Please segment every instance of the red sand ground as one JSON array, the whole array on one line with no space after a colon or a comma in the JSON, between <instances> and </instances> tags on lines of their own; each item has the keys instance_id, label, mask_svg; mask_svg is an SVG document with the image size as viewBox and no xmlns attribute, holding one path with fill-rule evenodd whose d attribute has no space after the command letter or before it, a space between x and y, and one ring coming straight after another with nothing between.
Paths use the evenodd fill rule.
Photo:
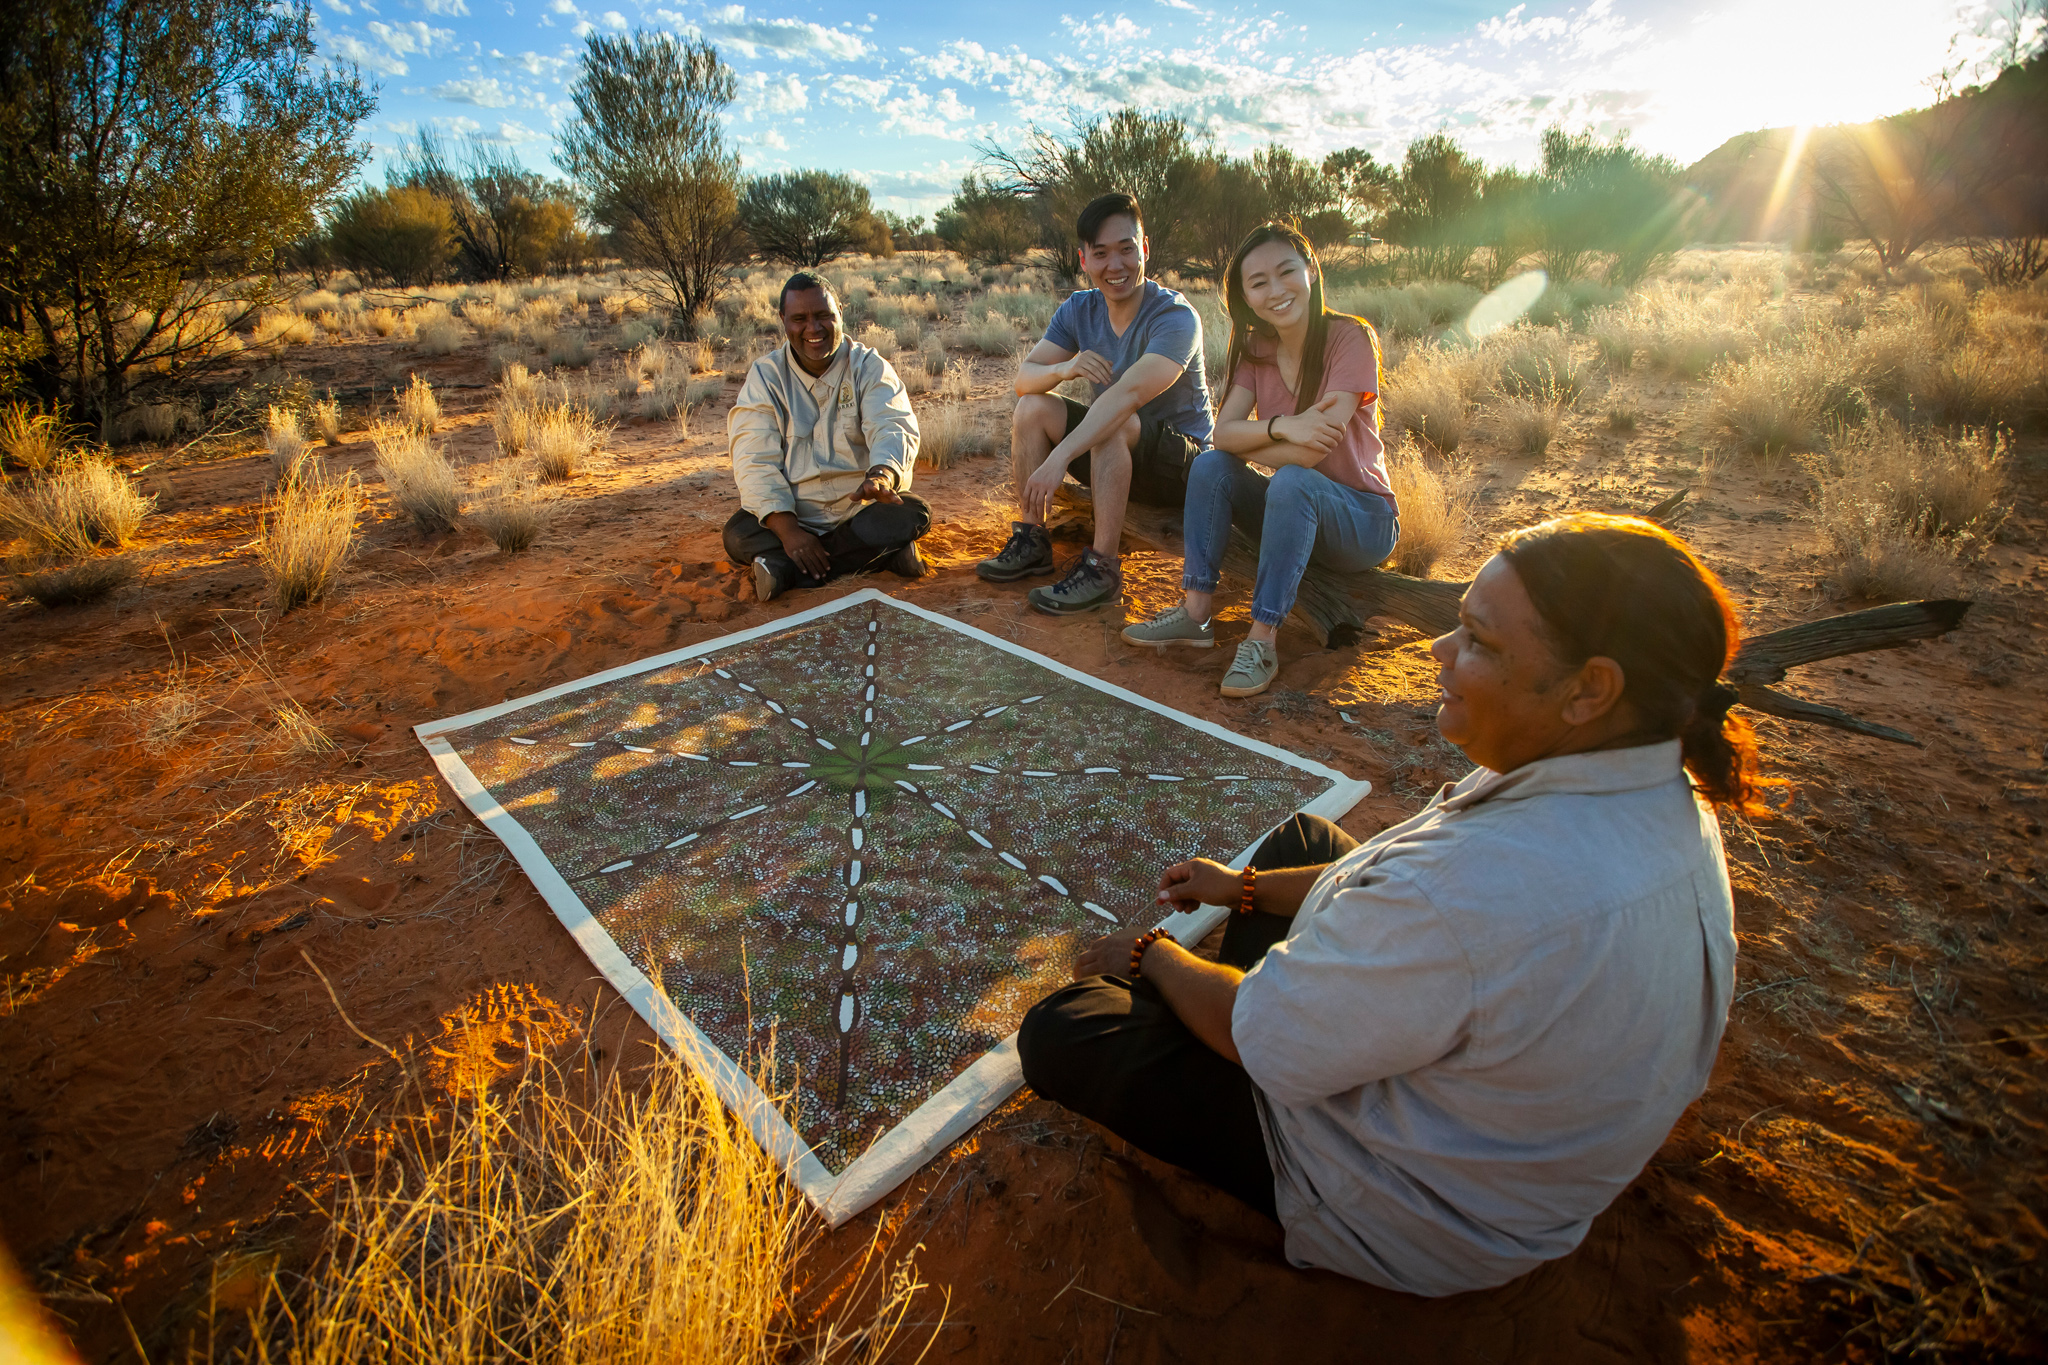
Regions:
<instances>
[{"instance_id":1,"label":"red sand ground","mask_svg":"<svg viewBox=\"0 0 2048 1365\"><path fill-rule=\"evenodd\" d=\"M301 953L321 965L359 1025L429 1063L430 1075L511 1065L528 1040L562 1041L593 1022L608 1049L647 1041L525 880L439 781L409 726L782 616L824 599L804 592L763 607L721 557L717 529L736 504L723 463L723 402L679 445L669 424L626 425L532 552L502 558L475 529L424 540L377 501L354 564L330 601L280 618L266 608L253 546L267 459L163 460L141 474L163 503L144 529L145 578L106 604L55 612L10 602L0 670L0 1224L88 1360L134 1359L122 1314L158 1352L192 1319L212 1256L308 1236L291 1182L316 1178L333 1116L397 1093L397 1070L345 1028ZM1275 1230L1221 1196L1026 1094L873 1212L818 1244L804 1273L821 1283L882 1224L951 1300L932 1360L1874 1360L1922 1349L1949 1360L2043 1354L2044 937L2043 562L2048 466L2032 441L2014 470L2015 516L1971 584L1978 606L1948 640L1804 669L1792 689L1909 729L1924 749L1764 721L1773 767L1798 785L1784 816L1726 828L1742 947L1736 1005L1711 1088L1576 1254L1502 1289L1432 1303L1286 1267ZM937 510L931 579L878 584L1163 702L1371 778L1377 790L1345 823L1362 836L1406 814L1464 764L1434 736L1426 642L1390 623L1362 648L1329 652L1290 628L1277 689L1251 701L1222 700L1214 686L1228 655L1162 658L1122 646L1112 614L1054 622L971 573L1001 537L1003 461L979 459L917 479ZM1544 462L1507 456L1483 434L1473 455L1484 534L1572 508L1642 509L1700 473L1674 439L1677 387L1646 390L1644 425L1625 440L1578 416ZM1819 546L1794 469L1737 464L1708 472L1679 527L1728 579L1757 630L1826 614ZM423 364L383 342L354 342L290 355L336 357L315 384L414 365L444 387L458 459L489 452L479 351ZM171 677L169 639L209 709L171 747L152 754L139 735ZM278 752L269 709L291 696L342 745L298 757ZM1127 560L1133 617L1171 601L1178 563L1140 550ZM974 400L1002 423L1004 367L983 362ZM371 450L356 432L336 457L367 471Z\"/></svg>"}]
</instances>

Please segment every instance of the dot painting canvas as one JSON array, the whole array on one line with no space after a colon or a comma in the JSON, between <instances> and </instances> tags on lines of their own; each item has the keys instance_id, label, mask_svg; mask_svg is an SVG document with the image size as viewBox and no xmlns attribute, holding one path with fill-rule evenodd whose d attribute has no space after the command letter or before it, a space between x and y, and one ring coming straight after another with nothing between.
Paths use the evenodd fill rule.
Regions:
<instances>
[{"instance_id":1,"label":"dot painting canvas","mask_svg":"<svg viewBox=\"0 0 2048 1365\"><path fill-rule=\"evenodd\" d=\"M1329 768L1169 709L941 615L866 589L779 621L416 729L463 801L502 839L597 966L671 1045L684 1049L831 1223L865 1208L1002 1101L1019 1083L1013 1034L1029 1005L1067 980L1074 950L1103 931L1160 922L1153 892L1164 866L1195 855L1241 864L1265 833L1298 811L1341 816L1369 787ZM782 1103L770 1103L749 1074L772 1049ZM1167 920L1185 940L1215 924L1223 910Z\"/></svg>"}]
</instances>

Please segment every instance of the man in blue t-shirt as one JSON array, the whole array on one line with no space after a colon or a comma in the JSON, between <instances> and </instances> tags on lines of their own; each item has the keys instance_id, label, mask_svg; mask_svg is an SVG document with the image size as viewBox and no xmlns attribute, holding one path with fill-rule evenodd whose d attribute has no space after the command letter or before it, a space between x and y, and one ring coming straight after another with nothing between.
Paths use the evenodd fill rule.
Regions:
<instances>
[{"instance_id":1,"label":"man in blue t-shirt","mask_svg":"<svg viewBox=\"0 0 2048 1365\"><path fill-rule=\"evenodd\" d=\"M1092 489L1095 542L1061 580L1027 594L1032 608L1054 615L1090 610L1118 601L1122 586L1118 549L1127 501L1178 509L1184 504L1188 466L1210 442L1212 425L1200 316L1180 294L1145 278L1147 247L1139 204L1128 194L1110 193L1090 201L1077 218L1080 269L1094 288L1074 292L1058 307L1041 339L1019 366L1011 448L1020 517L1000 554L976 566L981 578L1002 583L1053 571L1055 565L1044 522L1062 478L1070 472ZM1051 392L1076 377L1089 381L1094 401L1086 405Z\"/></svg>"}]
</instances>

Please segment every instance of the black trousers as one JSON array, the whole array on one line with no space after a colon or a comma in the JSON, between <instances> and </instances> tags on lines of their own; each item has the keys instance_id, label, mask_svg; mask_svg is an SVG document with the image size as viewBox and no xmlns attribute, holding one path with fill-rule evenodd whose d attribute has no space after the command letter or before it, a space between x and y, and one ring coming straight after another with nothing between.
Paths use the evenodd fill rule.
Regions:
<instances>
[{"instance_id":1,"label":"black trousers","mask_svg":"<svg viewBox=\"0 0 2048 1365\"><path fill-rule=\"evenodd\" d=\"M819 539L830 558L830 570L824 579L805 576L788 556L779 537L745 509L734 514L724 526L723 541L727 556L738 565L750 564L758 557L766 557L779 582L786 588L811 588L840 575L878 569L899 550L924 536L932 523L929 503L914 494L903 494L900 505L873 501Z\"/></svg>"},{"instance_id":2,"label":"black trousers","mask_svg":"<svg viewBox=\"0 0 2048 1365\"><path fill-rule=\"evenodd\" d=\"M1243 1068L1213 1051L1182 1023L1149 980L1099 975L1065 987L1032 1006L1019 1029L1019 1046L1024 1078L1038 1094L1099 1123L1146 1153L1189 1171L1277 1220L1272 1172L1255 1105L1252 1082ZM1254 868L1269 870L1331 863L1358 843L1326 819L1298 814L1268 837L1250 860ZM1246 971L1287 934L1292 918L1258 912L1230 917L1219 960Z\"/></svg>"}]
</instances>

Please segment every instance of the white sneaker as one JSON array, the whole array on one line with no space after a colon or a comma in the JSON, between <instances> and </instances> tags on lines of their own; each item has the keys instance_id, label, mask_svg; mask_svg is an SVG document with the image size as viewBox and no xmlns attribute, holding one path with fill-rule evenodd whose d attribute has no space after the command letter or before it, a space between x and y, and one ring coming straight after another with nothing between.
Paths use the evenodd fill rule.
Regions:
<instances>
[{"instance_id":1,"label":"white sneaker","mask_svg":"<svg viewBox=\"0 0 2048 1365\"><path fill-rule=\"evenodd\" d=\"M1232 665L1222 680L1220 691L1223 696L1237 698L1259 695L1269 688L1277 676L1278 667L1276 646L1271 643L1246 640L1238 645Z\"/></svg>"}]
</instances>

